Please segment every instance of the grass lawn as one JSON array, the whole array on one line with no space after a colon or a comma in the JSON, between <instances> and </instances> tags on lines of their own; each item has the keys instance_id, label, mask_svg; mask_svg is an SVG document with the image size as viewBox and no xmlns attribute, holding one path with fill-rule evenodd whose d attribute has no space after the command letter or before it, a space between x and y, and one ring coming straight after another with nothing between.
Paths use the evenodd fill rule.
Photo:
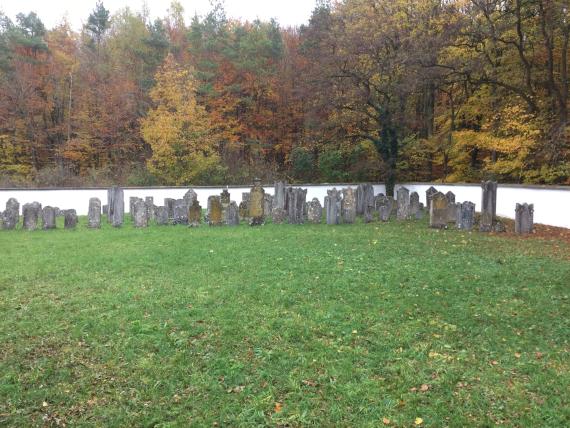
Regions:
<instances>
[{"instance_id":1,"label":"grass lawn","mask_svg":"<svg viewBox=\"0 0 570 428\"><path fill-rule=\"evenodd\" d=\"M245 426L431 426L483 426L560 427L570 425L570 244L564 241L513 238L427 229L427 222L332 226L322 225L267 225L263 227L214 228L156 227L136 231L129 223L121 229L86 230L84 217L77 231L0 232L0 426Z\"/></svg>"}]
</instances>

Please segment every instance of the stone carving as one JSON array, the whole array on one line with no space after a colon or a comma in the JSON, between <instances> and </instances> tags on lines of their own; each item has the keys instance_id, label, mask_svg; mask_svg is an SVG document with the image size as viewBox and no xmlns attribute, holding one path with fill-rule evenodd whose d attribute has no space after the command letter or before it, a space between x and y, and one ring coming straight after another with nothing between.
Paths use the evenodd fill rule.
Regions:
<instances>
[{"instance_id":1,"label":"stone carving","mask_svg":"<svg viewBox=\"0 0 570 428\"><path fill-rule=\"evenodd\" d=\"M392 214L393 200L392 198L382 195L377 199L377 203L379 216L380 221L385 222L389 221L391 214Z\"/></svg>"},{"instance_id":2,"label":"stone carving","mask_svg":"<svg viewBox=\"0 0 570 428\"><path fill-rule=\"evenodd\" d=\"M481 183L482 189L482 204L481 208L480 231L483 232L489 232L493 231L493 227L496 219L496 209L497 187L497 182L489 181Z\"/></svg>"},{"instance_id":3,"label":"stone carving","mask_svg":"<svg viewBox=\"0 0 570 428\"><path fill-rule=\"evenodd\" d=\"M175 200L174 205L173 219L172 221L174 225L181 224L188 224L188 207L184 199L178 199L180 200Z\"/></svg>"},{"instance_id":4,"label":"stone carving","mask_svg":"<svg viewBox=\"0 0 570 428\"><path fill-rule=\"evenodd\" d=\"M447 227L448 217L448 201L446 197L443 193L439 192L432 196L430 207L430 219L429 226L432 228L438 228L442 229Z\"/></svg>"},{"instance_id":5,"label":"stone carving","mask_svg":"<svg viewBox=\"0 0 570 428\"><path fill-rule=\"evenodd\" d=\"M465 202L456 204L456 225L457 229L465 230L469 231L473 229L474 224L475 220L475 204L471 202L467 201Z\"/></svg>"},{"instance_id":6,"label":"stone carving","mask_svg":"<svg viewBox=\"0 0 570 428\"><path fill-rule=\"evenodd\" d=\"M220 196L211 196L208 198L207 215L208 226L220 226L224 224L222 214L222 205Z\"/></svg>"},{"instance_id":7,"label":"stone carving","mask_svg":"<svg viewBox=\"0 0 570 428\"><path fill-rule=\"evenodd\" d=\"M50 206L47 206L42 209L43 230L47 230L54 229L56 228L56 213L54 208Z\"/></svg>"},{"instance_id":8,"label":"stone carving","mask_svg":"<svg viewBox=\"0 0 570 428\"><path fill-rule=\"evenodd\" d=\"M253 226L260 225L264 224L264 199L265 191L261 185L261 181L258 179L254 179L254 185L250 192L249 201L249 207L250 225Z\"/></svg>"},{"instance_id":9,"label":"stone carving","mask_svg":"<svg viewBox=\"0 0 570 428\"><path fill-rule=\"evenodd\" d=\"M420 219L422 214L421 212L421 208L419 200L419 194L416 192L412 192L410 195L409 216L410 219Z\"/></svg>"},{"instance_id":10,"label":"stone carving","mask_svg":"<svg viewBox=\"0 0 570 428\"><path fill-rule=\"evenodd\" d=\"M428 213L430 210L432 196L439 192L436 189L432 186L426 190L426 205Z\"/></svg>"},{"instance_id":11,"label":"stone carving","mask_svg":"<svg viewBox=\"0 0 570 428\"><path fill-rule=\"evenodd\" d=\"M351 224L355 222L356 218L356 197L355 193L353 189L349 187L341 190L343 195L341 207L342 209L342 218L344 223Z\"/></svg>"},{"instance_id":12,"label":"stone carving","mask_svg":"<svg viewBox=\"0 0 570 428\"><path fill-rule=\"evenodd\" d=\"M374 208L374 185L367 183L357 185L356 194L356 211L357 215L365 215L367 211L367 208Z\"/></svg>"},{"instance_id":13,"label":"stone carving","mask_svg":"<svg viewBox=\"0 0 570 428\"><path fill-rule=\"evenodd\" d=\"M19 213L20 205L18 201L14 198L10 198L6 204L6 209L2 215L1 214L2 219L1 224L3 229L8 230L14 230L19 221Z\"/></svg>"},{"instance_id":14,"label":"stone carving","mask_svg":"<svg viewBox=\"0 0 570 428\"><path fill-rule=\"evenodd\" d=\"M331 190L327 190L327 196L325 197L324 206L326 214L326 223L330 225L337 225L341 223L341 213L342 203L341 192L334 188Z\"/></svg>"},{"instance_id":15,"label":"stone carving","mask_svg":"<svg viewBox=\"0 0 570 428\"><path fill-rule=\"evenodd\" d=\"M26 230L34 230L38 229L39 225L39 219L42 207L40 203L36 202L24 204L22 208L23 222L23 228Z\"/></svg>"},{"instance_id":16,"label":"stone carving","mask_svg":"<svg viewBox=\"0 0 570 428\"><path fill-rule=\"evenodd\" d=\"M134 204L133 208L134 210L132 214L132 220L135 227L140 228L144 228L148 227L149 218L148 215L148 207L145 201L138 199Z\"/></svg>"},{"instance_id":17,"label":"stone carving","mask_svg":"<svg viewBox=\"0 0 570 428\"><path fill-rule=\"evenodd\" d=\"M113 227L118 227L122 226L124 218L124 193L122 188L116 186L112 186L108 191L108 219Z\"/></svg>"},{"instance_id":18,"label":"stone carving","mask_svg":"<svg viewBox=\"0 0 570 428\"><path fill-rule=\"evenodd\" d=\"M237 226L240 224L239 209L237 204L235 201L231 201L228 207L227 212L226 224L229 226Z\"/></svg>"},{"instance_id":19,"label":"stone carving","mask_svg":"<svg viewBox=\"0 0 570 428\"><path fill-rule=\"evenodd\" d=\"M317 198L313 198L307 205L307 212L308 222L314 224L321 224L322 220L323 209L320 202Z\"/></svg>"},{"instance_id":20,"label":"stone carving","mask_svg":"<svg viewBox=\"0 0 570 428\"><path fill-rule=\"evenodd\" d=\"M288 192L287 201L287 214L288 220L290 224L303 224L305 219L304 215L306 198L307 190L300 188L289 188Z\"/></svg>"},{"instance_id":21,"label":"stone carving","mask_svg":"<svg viewBox=\"0 0 570 428\"><path fill-rule=\"evenodd\" d=\"M405 220L409 218L410 212L410 199L409 190L404 187L400 187L397 192L397 220Z\"/></svg>"},{"instance_id":22,"label":"stone carving","mask_svg":"<svg viewBox=\"0 0 570 428\"><path fill-rule=\"evenodd\" d=\"M170 221L168 213L168 210L166 206L160 206L156 208L155 214L156 224L159 225L168 225Z\"/></svg>"},{"instance_id":23,"label":"stone carving","mask_svg":"<svg viewBox=\"0 0 570 428\"><path fill-rule=\"evenodd\" d=\"M533 223L534 205L525 203L521 204L517 203L515 210L515 233L520 234L529 234L533 232Z\"/></svg>"},{"instance_id":24,"label":"stone carving","mask_svg":"<svg viewBox=\"0 0 570 428\"><path fill-rule=\"evenodd\" d=\"M202 221L202 208L200 204L196 198L188 209L187 217L188 215L187 221L190 227L199 227ZM210 206L208 204L208 209Z\"/></svg>"},{"instance_id":25,"label":"stone carving","mask_svg":"<svg viewBox=\"0 0 570 428\"><path fill-rule=\"evenodd\" d=\"M63 211L64 215L64 228L67 229L75 229L77 225L78 221L78 218L75 209L69 209Z\"/></svg>"}]
</instances>

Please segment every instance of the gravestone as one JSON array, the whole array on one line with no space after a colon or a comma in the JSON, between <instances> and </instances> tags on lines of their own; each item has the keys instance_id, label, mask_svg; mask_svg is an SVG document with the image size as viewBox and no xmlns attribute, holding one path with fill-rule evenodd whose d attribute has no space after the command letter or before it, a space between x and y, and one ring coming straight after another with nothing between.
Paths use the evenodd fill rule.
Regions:
<instances>
[{"instance_id":1,"label":"gravestone","mask_svg":"<svg viewBox=\"0 0 570 428\"><path fill-rule=\"evenodd\" d=\"M164 207L166 208L167 212L168 219L172 221L174 218L174 209L175 201L177 200L170 198L165 198L164 201Z\"/></svg>"},{"instance_id":2,"label":"gravestone","mask_svg":"<svg viewBox=\"0 0 570 428\"><path fill-rule=\"evenodd\" d=\"M248 203L246 201L242 201L239 205L239 214L240 218L244 219L248 219L249 215Z\"/></svg>"},{"instance_id":3,"label":"gravestone","mask_svg":"<svg viewBox=\"0 0 570 428\"><path fill-rule=\"evenodd\" d=\"M183 197L183 199L185 202L187 208L189 208L197 198L197 194L196 193L193 189L189 189L185 194Z\"/></svg>"},{"instance_id":4,"label":"gravestone","mask_svg":"<svg viewBox=\"0 0 570 428\"><path fill-rule=\"evenodd\" d=\"M474 224L475 220L475 204L466 200L465 202L456 204L456 225L457 229L465 230L469 231L473 229Z\"/></svg>"},{"instance_id":5,"label":"gravestone","mask_svg":"<svg viewBox=\"0 0 570 428\"><path fill-rule=\"evenodd\" d=\"M438 228L442 229L447 227L448 219L448 201L446 197L443 193L439 192L432 196L430 207L430 219L429 226L432 228Z\"/></svg>"},{"instance_id":6,"label":"gravestone","mask_svg":"<svg viewBox=\"0 0 570 428\"><path fill-rule=\"evenodd\" d=\"M39 225L39 220L42 208L40 203L36 202L26 204L22 207L23 223L23 228L26 230L34 230L38 229Z\"/></svg>"},{"instance_id":7,"label":"gravestone","mask_svg":"<svg viewBox=\"0 0 570 428\"><path fill-rule=\"evenodd\" d=\"M374 209L377 211L379 208L379 206L381 198L383 198L386 196L382 193L381 193L377 195L376 195L374 199Z\"/></svg>"},{"instance_id":8,"label":"gravestone","mask_svg":"<svg viewBox=\"0 0 570 428\"><path fill-rule=\"evenodd\" d=\"M10 198L6 204L6 209L2 215L2 220L1 224L3 229L8 230L14 230L19 221L19 213L20 205L18 201L14 198Z\"/></svg>"},{"instance_id":9,"label":"gravestone","mask_svg":"<svg viewBox=\"0 0 570 428\"><path fill-rule=\"evenodd\" d=\"M432 186L426 190L426 207L428 212L430 212L431 202L432 196L439 192L437 190Z\"/></svg>"},{"instance_id":10,"label":"gravestone","mask_svg":"<svg viewBox=\"0 0 570 428\"><path fill-rule=\"evenodd\" d=\"M410 199L409 190L404 187L400 187L397 191L397 220L405 220L409 218L410 212Z\"/></svg>"},{"instance_id":11,"label":"gravestone","mask_svg":"<svg viewBox=\"0 0 570 428\"><path fill-rule=\"evenodd\" d=\"M231 201L227 209L227 215L226 224L229 226L237 226L240 224L239 209L237 204L235 201Z\"/></svg>"},{"instance_id":12,"label":"gravestone","mask_svg":"<svg viewBox=\"0 0 570 428\"><path fill-rule=\"evenodd\" d=\"M140 198L132 196L130 197L129 198L129 212L131 215L132 216L134 212L134 205L138 199L139 201L140 199Z\"/></svg>"},{"instance_id":13,"label":"gravestone","mask_svg":"<svg viewBox=\"0 0 570 428\"><path fill-rule=\"evenodd\" d=\"M354 190L351 187L342 189L342 193L343 195L341 207L342 209L342 216L343 222L347 224L351 224L355 222L356 218L356 195Z\"/></svg>"},{"instance_id":14,"label":"gravestone","mask_svg":"<svg viewBox=\"0 0 570 428\"><path fill-rule=\"evenodd\" d=\"M307 214L308 222L314 224L321 224L322 220L323 209L320 202L318 198L314 198L308 203L307 210Z\"/></svg>"},{"instance_id":15,"label":"gravestone","mask_svg":"<svg viewBox=\"0 0 570 428\"><path fill-rule=\"evenodd\" d=\"M517 203L515 210L515 233L520 234L528 234L533 233L533 223L534 205L525 203L521 204Z\"/></svg>"},{"instance_id":16,"label":"gravestone","mask_svg":"<svg viewBox=\"0 0 570 428\"><path fill-rule=\"evenodd\" d=\"M271 195L266 193L264 196L264 213L266 217L272 214L273 209L274 197Z\"/></svg>"},{"instance_id":17,"label":"gravestone","mask_svg":"<svg viewBox=\"0 0 570 428\"><path fill-rule=\"evenodd\" d=\"M384 222L388 222L390 218L392 213L393 199L389 197L383 195L377 199L378 210L379 216L380 221Z\"/></svg>"},{"instance_id":18,"label":"gravestone","mask_svg":"<svg viewBox=\"0 0 570 428\"><path fill-rule=\"evenodd\" d=\"M222 216L222 211L221 196L211 196L208 198L207 215L208 226L220 226L224 224Z\"/></svg>"},{"instance_id":19,"label":"gravestone","mask_svg":"<svg viewBox=\"0 0 570 428\"><path fill-rule=\"evenodd\" d=\"M392 202L392 208L391 217L395 217L397 216L398 206L397 201L391 196L387 196Z\"/></svg>"},{"instance_id":20,"label":"gravestone","mask_svg":"<svg viewBox=\"0 0 570 428\"><path fill-rule=\"evenodd\" d=\"M222 218L223 224L227 224L228 222L228 217L229 213L228 210L230 202L231 202L230 198L231 196L228 190L224 189L222 193L220 195L220 200L222 208Z\"/></svg>"},{"instance_id":21,"label":"gravestone","mask_svg":"<svg viewBox=\"0 0 570 428\"><path fill-rule=\"evenodd\" d=\"M494 230L494 225L496 218L496 209L497 187L497 182L489 181L481 183L482 189L482 202L481 207L480 232L490 232Z\"/></svg>"},{"instance_id":22,"label":"gravestone","mask_svg":"<svg viewBox=\"0 0 570 428\"><path fill-rule=\"evenodd\" d=\"M284 211L286 208L286 195L287 183L281 181L279 182L275 182L274 197L273 204L273 208L278 208Z\"/></svg>"},{"instance_id":23,"label":"gravestone","mask_svg":"<svg viewBox=\"0 0 570 428\"><path fill-rule=\"evenodd\" d=\"M419 200L419 194L416 192L412 192L410 195L409 216L410 219L420 219L422 214L421 212L421 208Z\"/></svg>"},{"instance_id":24,"label":"gravestone","mask_svg":"<svg viewBox=\"0 0 570 428\"><path fill-rule=\"evenodd\" d=\"M148 207L145 201L141 199L135 201L133 208L134 210L132 214L132 219L133 223L136 228L144 228L148 227L149 218L148 217Z\"/></svg>"},{"instance_id":25,"label":"gravestone","mask_svg":"<svg viewBox=\"0 0 570 428\"><path fill-rule=\"evenodd\" d=\"M52 208L54 209L55 215L56 217L60 217L63 216L62 210L59 209L61 208L56 207Z\"/></svg>"},{"instance_id":26,"label":"gravestone","mask_svg":"<svg viewBox=\"0 0 570 428\"><path fill-rule=\"evenodd\" d=\"M327 190L327 195L324 202L324 207L326 215L326 223L329 225L337 225L341 223L342 200L341 196L341 192L335 188Z\"/></svg>"},{"instance_id":27,"label":"gravestone","mask_svg":"<svg viewBox=\"0 0 570 428\"><path fill-rule=\"evenodd\" d=\"M123 224L124 216L124 193L122 188L116 186L112 186L108 191L108 219L113 227L119 227Z\"/></svg>"},{"instance_id":28,"label":"gravestone","mask_svg":"<svg viewBox=\"0 0 570 428\"><path fill-rule=\"evenodd\" d=\"M43 229L46 230L55 229L56 227L56 213L54 208L50 206L47 206L42 208Z\"/></svg>"},{"instance_id":29,"label":"gravestone","mask_svg":"<svg viewBox=\"0 0 570 428\"><path fill-rule=\"evenodd\" d=\"M357 215L365 215L367 211L367 208L374 208L374 189L373 184L367 183L357 185L356 194L356 211Z\"/></svg>"},{"instance_id":30,"label":"gravestone","mask_svg":"<svg viewBox=\"0 0 570 428\"><path fill-rule=\"evenodd\" d=\"M77 225L78 221L78 219L77 214L75 209L69 209L63 211L64 217L64 228L67 229L75 229Z\"/></svg>"},{"instance_id":31,"label":"gravestone","mask_svg":"<svg viewBox=\"0 0 570 428\"><path fill-rule=\"evenodd\" d=\"M448 191L445 195L448 201L448 223L455 223L457 219L457 206L455 200L456 198L454 193L450 191Z\"/></svg>"},{"instance_id":32,"label":"gravestone","mask_svg":"<svg viewBox=\"0 0 570 428\"><path fill-rule=\"evenodd\" d=\"M174 202L173 218L172 222L176 225L181 224L188 224L188 207L184 199L179 199Z\"/></svg>"},{"instance_id":33,"label":"gravestone","mask_svg":"<svg viewBox=\"0 0 570 428\"><path fill-rule=\"evenodd\" d=\"M188 217L187 221L190 227L199 227L201 223L202 219L202 208L200 204L196 198L188 209Z\"/></svg>"},{"instance_id":34,"label":"gravestone","mask_svg":"<svg viewBox=\"0 0 570 428\"><path fill-rule=\"evenodd\" d=\"M264 225L264 198L265 192L263 188L259 179L254 179L254 185L250 192L249 201L249 206L250 226Z\"/></svg>"},{"instance_id":35,"label":"gravestone","mask_svg":"<svg viewBox=\"0 0 570 428\"><path fill-rule=\"evenodd\" d=\"M167 207L165 206L160 206L156 208L155 216L157 225L168 225L170 222L170 220Z\"/></svg>"},{"instance_id":36,"label":"gravestone","mask_svg":"<svg viewBox=\"0 0 570 428\"><path fill-rule=\"evenodd\" d=\"M152 197L145 197L145 203L147 216L148 222L154 221L155 219L155 211L154 198Z\"/></svg>"},{"instance_id":37,"label":"gravestone","mask_svg":"<svg viewBox=\"0 0 570 428\"><path fill-rule=\"evenodd\" d=\"M371 207L367 205L365 205L364 208L363 219L364 223L369 223L373 221L373 212L374 208L373 206Z\"/></svg>"},{"instance_id":38,"label":"gravestone","mask_svg":"<svg viewBox=\"0 0 570 428\"><path fill-rule=\"evenodd\" d=\"M452 191L448 191L445 195L447 199L449 204L455 204L455 199L456 199L455 195Z\"/></svg>"},{"instance_id":39,"label":"gravestone","mask_svg":"<svg viewBox=\"0 0 570 428\"><path fill-rule=\"evenodd\" d=\"M288 192L287 203L287 212L288 222L291 224L303 224L305 219L304 213L305 207L307 190L300 188L289 188Z\"/></svg>"}]
</instances>

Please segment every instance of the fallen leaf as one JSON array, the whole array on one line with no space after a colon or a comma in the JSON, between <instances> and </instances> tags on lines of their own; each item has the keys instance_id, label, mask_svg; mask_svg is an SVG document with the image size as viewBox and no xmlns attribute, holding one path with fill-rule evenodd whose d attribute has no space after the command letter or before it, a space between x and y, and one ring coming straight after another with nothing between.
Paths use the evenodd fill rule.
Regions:
<instances>
[{"instance_id":1,"label":"fallen leaf","mask_svg":"<svg viewBox=\"0 0 570 428\"><path fill-rule=\"evenodd\" d=\"M316 387L318 383L312 380L303 380L302 383L307 386Z\"/></svg>"},{"instance_id":2,"label":"fallen leaf","mask_svg":"<svg viewBox=\"0 0 570 428\"><path fill-rule=\"evenodd\" d=\"M43 407L48 407L48 403L45 401L43 401L42 404Z\"/></svg>"},{"instance_id":3,"label":"fallen leaf","mask_svg":"<svg viewBox=\"0 0 570 428\"><path fill-rule=\"evenodd\" d=\"M274 413L278 413L282 411L282 404L278 402L276 403L275 404L274 410L276 412Z\"/></svg>"},{"instance_id":4,"label":"fallen leaf","mask_svg":"<svg viewBox=\"0 0 570 428\"><path fill-rule=\"evenodd\" d=\"M542 359L543 355L541 352L536 352L535 355L536 359Z\"/></svg>"},{"instance_id":5,"label":"fallen leaf","mask_svg":"<svg viewBox=\"0 0 570 428\"><path fill-rule=\"evenodd\" d=\"M419 417L418 416L415 420L415 425L418 426L422 424L423 424L423 419Z\"/></svg>"},{"instance_id":6,"label":"fallen leaf","mask_svg":"<svg viewBox=\"0 0 570 428\"><path fill-rule=\"evenodd\" d=\"M391 422L390 419L386 418L383 418L382 421L384 425L390 425Z\"/></svg>"},{"instance_id":7,"label":"fallen leaf","mask_svg":"<svg viewBox=\"0 0 570 428\"><path fill-rule=\"evenodd\" d=\"M420 388L420 391L423 392L427 392L430 388L430 386L426 384L422 384Z\"/></svg>"},{"instance_id":8,"label":"fallen leaf","mask_svg":"<svg viewBox=\"0 0 570 428\"><path fill-rule=\"evenodd\" d=\"M489 363L492 365L498 365L498 361L494 360Z\"/></svg>"},{"instance_id":9,"label":"fallen leaf","mask_svg":"<svg viewBox=\"0 0 570 428\"><path fill-rule=\"evenodd\" d=\"M521 357L521 354L517 352L517 353L514 354L515 358L517 358L517 359Z\"/></svg>"}]
</instances>

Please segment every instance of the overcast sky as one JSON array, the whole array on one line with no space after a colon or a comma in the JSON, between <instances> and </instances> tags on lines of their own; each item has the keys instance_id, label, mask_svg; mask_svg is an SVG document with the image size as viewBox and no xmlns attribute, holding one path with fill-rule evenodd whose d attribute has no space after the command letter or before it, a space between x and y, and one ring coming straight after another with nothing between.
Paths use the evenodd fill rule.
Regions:
<instances>
[{"instance_id":1,"label":"overcast sky","mask_svg":"<svg viewBox=\"0 0 570 428\"><path fill-rule=\"evenodd\" d=\"M239 18L250 21L257 18L264 20L274 18L283 26L306 24L315 5L315 0L225 0L225 7L228 17ZM65 15L75 29L79 29L86 20L96 4L96 0L0 0L0 9L13 20L17 13L35 11L48 29L62 21ZM171 0L103 0L103 5L113 13L127 5L134 11L141 11L143 3L147 4L151 17L164 17ZM210 8L209 0L179 0L185 10L185 17L189 23L189 18L195 14L204 15Z\"/></svg>"}]
</instances>

